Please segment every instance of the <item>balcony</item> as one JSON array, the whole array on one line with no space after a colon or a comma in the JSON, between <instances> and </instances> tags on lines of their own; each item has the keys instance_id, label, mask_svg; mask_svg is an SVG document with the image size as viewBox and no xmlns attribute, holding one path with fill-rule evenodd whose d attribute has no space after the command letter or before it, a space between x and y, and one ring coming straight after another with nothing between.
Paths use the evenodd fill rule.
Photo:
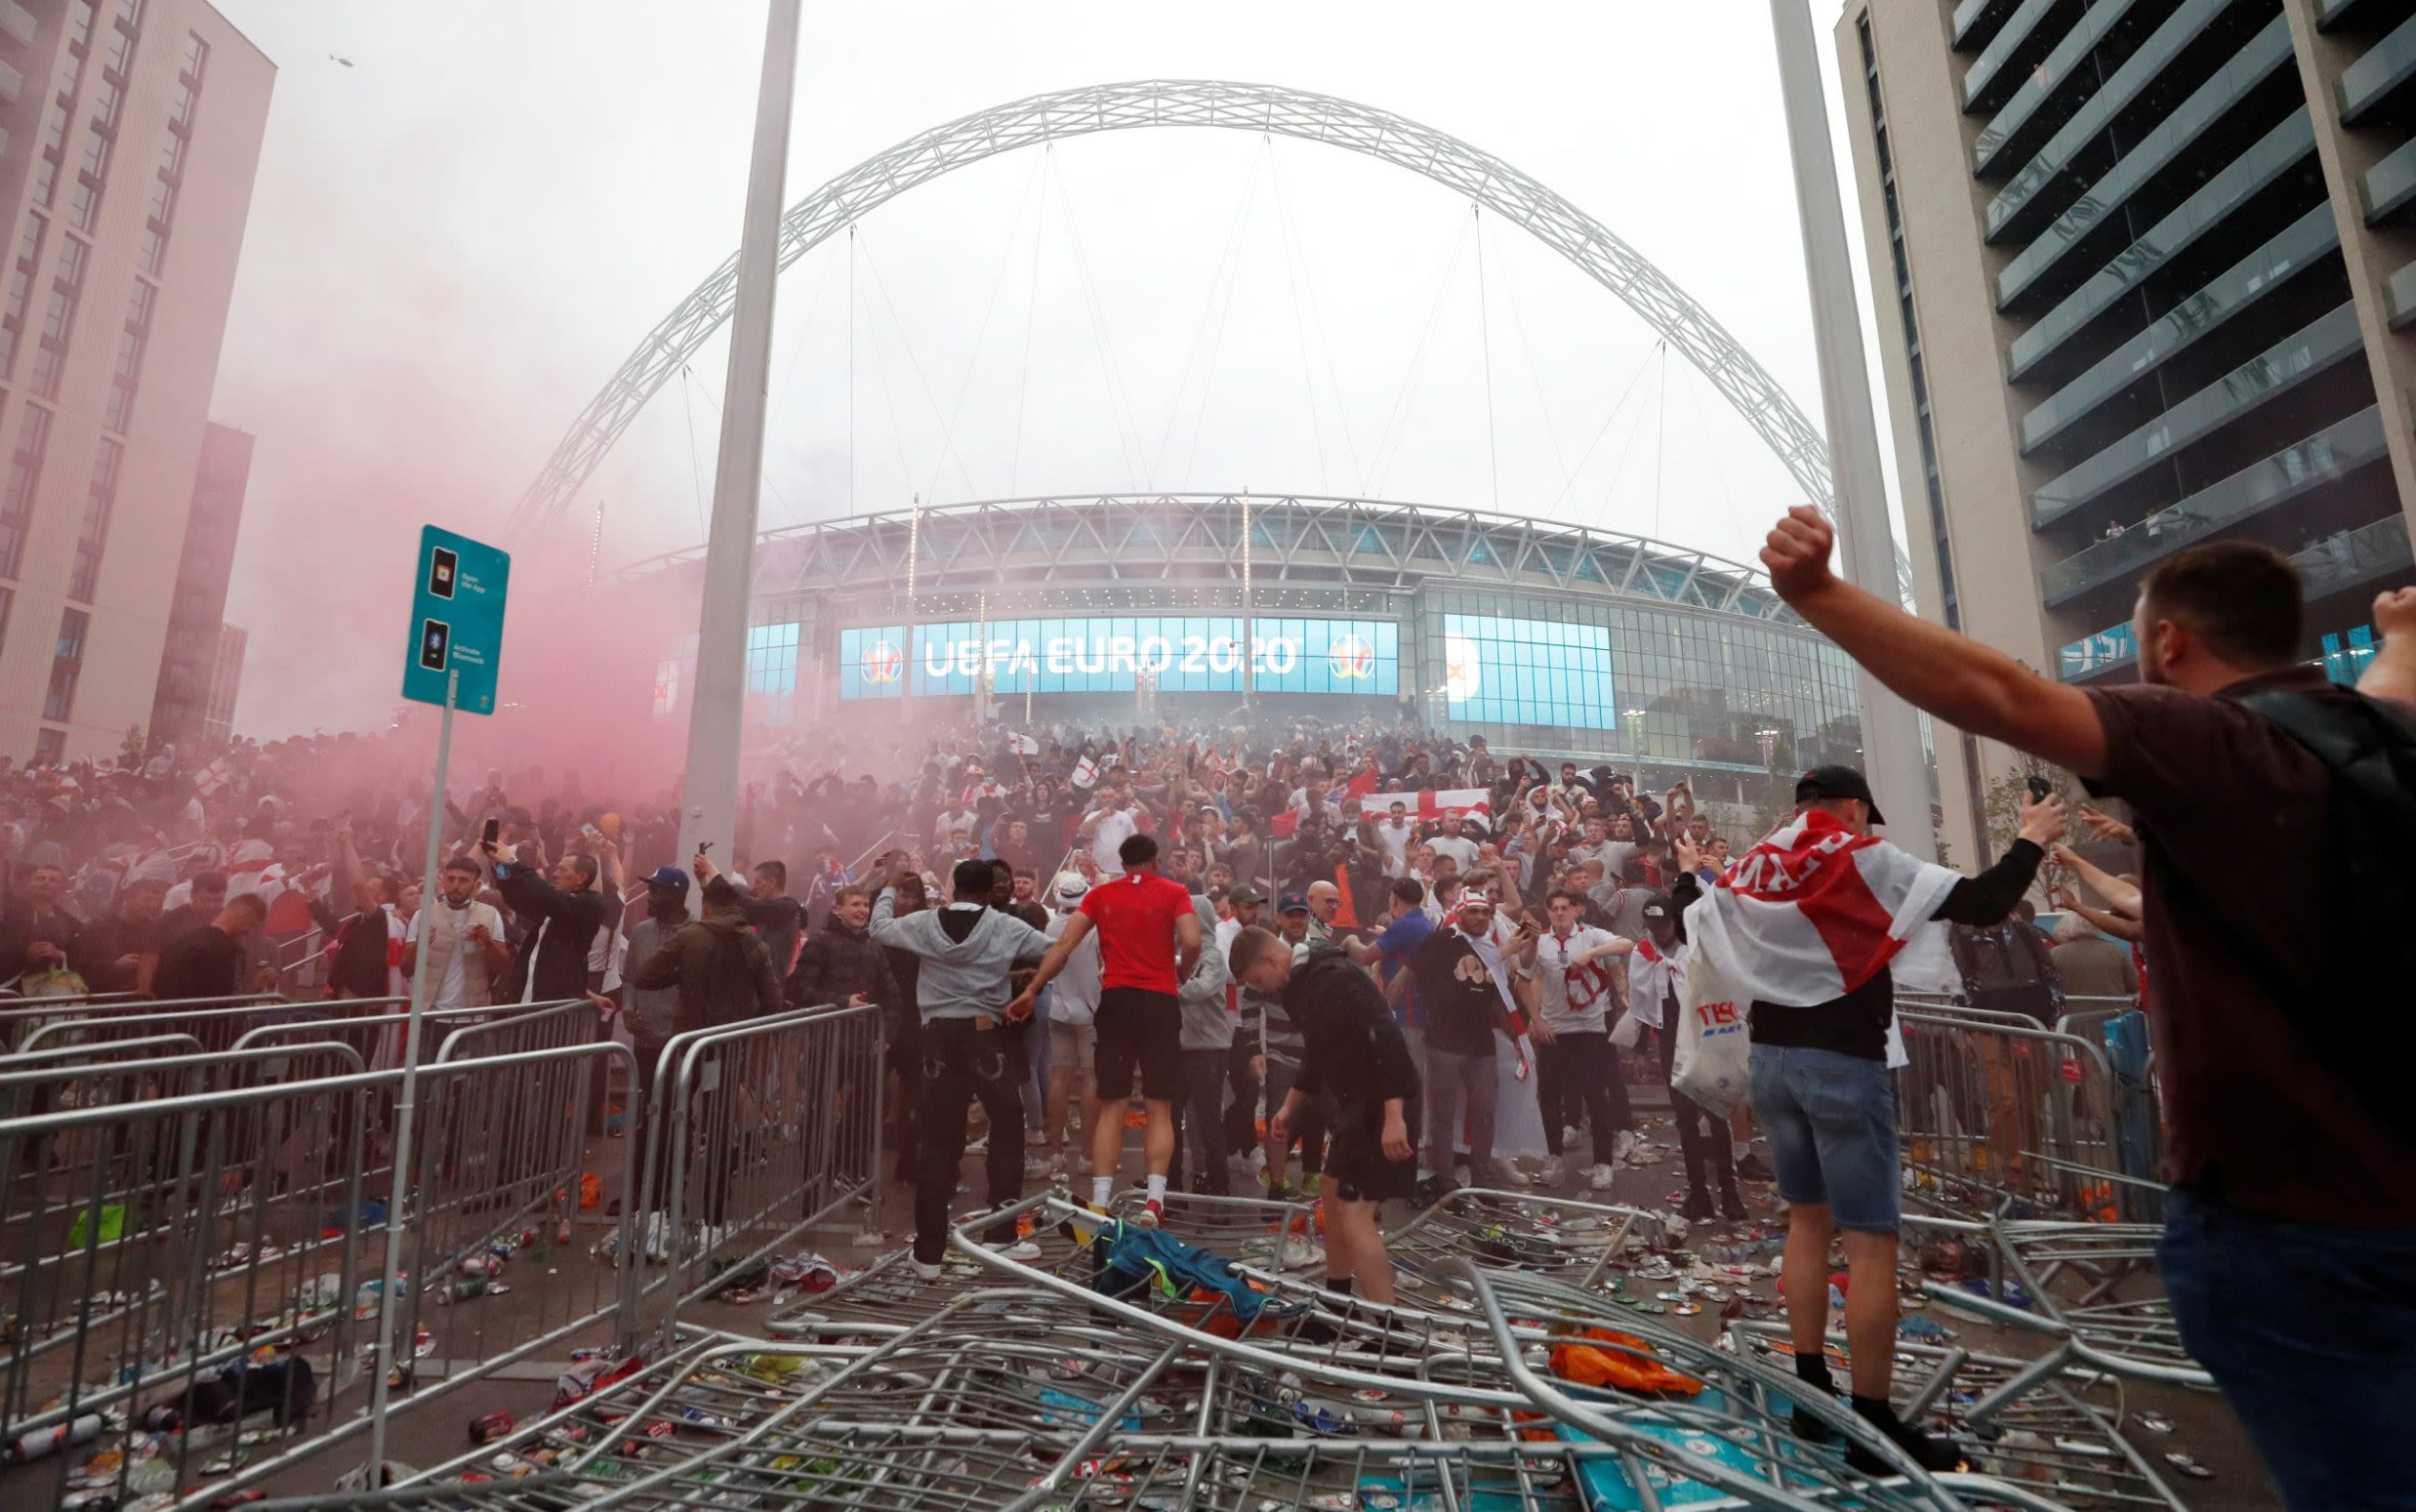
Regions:
<instances>
[{"instance_id":1,"label":"balcony","mask_svg":"<svg viewBox=\"0 0 2416 1512\"><path fill-rule=\"evenodd\" d=\"M2389 323L2393 329L2400 329L2416 321L2416 262L2400 266L2388 279Z\"/></svg>"},{"instance_id":2,"label":"balcony","mask_svg":"<svg viewBox=\"0 0 2416 1512\"><path fill-rule=\"evenodd\" d=\"M4 35L20 47L30 47L39 28L34 16L16 0L0 0L0 35Z\"/></svg>"},{"instance_id":3,"label":"balcony","mask_svg":"<svg viewBox=\"0 0 2416 1512\"><path fill-rule=\"evenodd\" d=\"M2416 562L2405 520L2396 513L2355 529L2339 532L2289 558L2301 577L2305 601L2311 603L2404 573ZM2066 682L2087 681L2132 666L2137 657L2132 626L2127 621L2064 645L2059 652L2058 675Z\"/></svg>"},{"instance_id":4,"label":"balcony","mask_svg":"<svg viewBox=\"0 0 2416 1512\"><path fill-rule=\"evenodd\" d=\"M1968 69L1963 80L1964 108L1968 111L1993 107L2024 74L2022 61L2034 60L2052 40L2039 34L2040 23L2049 14L2067 5L2067 0L2025 0Z\"/></svg>"},{"instance_id":5,"label":"balcony","mask_svg":"<svg viewBox=\"0 0 2416 1512\"><path fill-rule=\"evenodd\" d=\"M2017 0L1960 0L1953 13L1950 25L1951 45L1957 50L1986 45L1997 27L2013 10Z\"/></svg>"},{"instance_id":6,"label":"balcony","mask_svg":"<svg viewBox=\"0 0 2416 1512\"><path fill-rule=\"evenodd\" d=\"M2008 379L2019 383L2072 336L2159 272L2245 205L2284 178L2314 152L2314 132L2304 105L2270 130L2260 141L2206 180L2202 185L2016 339L2008 351Z\"/></svg>"},{"instance_id":7,"label":"balcony","mask_svg":"<svg viewBox=\"0 0 2416 1512\"><path fill-rule=\"evenodd\" d=\"M2370 406L2150 516L2147 520L2039 571L2042 601L2051 608L2114 581L2127 578L2184 546L2214 535L2387 455L2379 410Z\"/></svg>"},{"instance_id":8,"label":"balcony","mask_svg":"<svg viewBox=\"0 0 2416 1512\"><path fill-rule=\"evenodd\" d=\"M2043 445L2117 394L2141 381L2294 274L2338 249L2338 227L2328 203L2321 203L2141 332L2033 407L2022 420L2022 446L2026 454Z\"/></svg>"},{"instance_id":9,"label":"balcony","mask_svg":"<svg viewBox=\"0 0 2416 1512\"><path fill-rule=\"evenodd\" d=\"M2409 81L2416 78L2416 17L2410 17L2343 70L2335 88L2343 125L2354 126L2379 110Z\"/></svg>"},{"instance_id":10,"label":"balcony","mask_svg":"<svg viewBox=\"0 0 2416 1512\"><path fill-rule=\"evenodd\" d=\"M2076 19L2070 28L1990 120L1974 143L1974 172L1985 176L1992 171L2011 143L2027 127L2038 110L2062 89L2089 76L2081 65L2120 23L2140 0L2101 0ZM2113 88L2112 78L2098 87L2101 91Z\"/></svg>"},{"instance_id":11,"label":"balcony","mask_svg":"<svg viewBox=\"0 0 2416 1512\"><path fill-rule=\"evenodd\" d=\"M2044 527L2180 450L2235 422L2272 399L2291 390L2307 378L2362 351L2362 339L2355 304L2343 304L2264 352L2174 405L2165 412L2040 487L2031 497L2032 528Z\"/></svg>"},{"instance_id":12,"label":"balcony","mask_svg":"<svg viewBox=\"0 0 2416 1512\"><path fill-rule=\"evenodd\" d=\"M1999 276L1999 308L2009 304L2076 242L2118 215L2133 194L2164 174L2280 69L2294 64L2286 19L2277 16L2221 68L2168 115L2023 251ZM1993 242L2045 184L2066 170L2071 155L2062 133L1990 201L1986 211L1986 237Z\"/></svg>"}]
</instances>

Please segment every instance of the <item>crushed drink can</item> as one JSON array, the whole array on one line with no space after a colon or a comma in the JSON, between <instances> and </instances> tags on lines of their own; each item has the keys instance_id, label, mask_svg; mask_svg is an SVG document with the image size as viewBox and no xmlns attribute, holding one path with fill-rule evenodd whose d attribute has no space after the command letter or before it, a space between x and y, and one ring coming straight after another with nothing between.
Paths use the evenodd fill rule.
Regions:
<instances>
[{"instance_id":1,"label":"crushed drink can","mask_svg":"<svg viewBox=\"0 0 2416 1512\"><path fill-rule=\"evenodd\" d=\"M481 1446L495 1442L509 1435L514 1428L514 1419L509 1411L499 1410L471 1420L469 1431L471 1442Z\"/></svg>"}]
</instances>

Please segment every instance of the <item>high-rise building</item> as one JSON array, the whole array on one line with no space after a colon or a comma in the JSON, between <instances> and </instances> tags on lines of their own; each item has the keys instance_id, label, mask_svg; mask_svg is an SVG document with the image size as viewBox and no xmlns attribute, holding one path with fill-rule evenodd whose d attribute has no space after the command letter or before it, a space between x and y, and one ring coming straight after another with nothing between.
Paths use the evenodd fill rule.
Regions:
<instances>
[{"instance_id":1,"label":"high-rise building","mask_svg":"<svg viewBox=\"0 0 2416 1512\"><path fill-rule=\"evenodd\" d=\"M212 389L273 79L273 64L204 0L0 0L0 756L43 759L115 754L128 729L148 725L162 665Z\"/></svg>"},{"instance_id":2,"label":"high-rise building","mask_svg":"<svg viewBox=\"0 0 2416 1512\"><path fill-rule=\"evenodd\" d=\"M240 690L241 674L249 634L242 627L221 624L213 640L214 657L208 695L200 731L205 748L225 745L232 739L234 711Z\"/></svg>"},{"instance_id":3,"label":"high-rise building","mask_svg":"<svg viewBox=\"0 0 2416 1512\"><path fill-rule=\"evenodd\" d=\"M243 430L208 423L196 468L149 719L149 732L154 739L181 743L209 742L206 726L218 695L225 609L255 439ZM231 675L239 683L241 632L236 632L237 651ZM225 694L229 718L235 690L231 683Z\"/></svg>"},{"instance_id":4,"label":"high-rise building","mask_svg":"<svg viewBox=\"0 0 2416 1512\"><path fill-rule=\"evenodd\" d=\"M2416 376L2416 0L1849 0L1836 35L1917 597L1926 615L2077 684L2134 674L2131 610L2144 573L2184 545L2220 537L2260 540L2293 555L2308 585L2310 655L2351 677L2374 645L2367 610L2377 587L2408 575L2416 460L2409 388ZM1986 859L1986 798L2004 790L2010 753L1943 731L1938 750L1946 839L1958 864Z\"/></svg>"}]
</instances>

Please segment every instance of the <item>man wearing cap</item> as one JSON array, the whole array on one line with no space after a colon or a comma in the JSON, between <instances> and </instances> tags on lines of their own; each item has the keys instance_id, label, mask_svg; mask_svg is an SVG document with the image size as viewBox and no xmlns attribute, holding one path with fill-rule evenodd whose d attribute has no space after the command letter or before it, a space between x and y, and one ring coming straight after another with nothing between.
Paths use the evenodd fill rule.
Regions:
<instances>
[{"instance_id":1,"label":"man wearing cap","mask_svg":"<svg viewBox=\"0 0 2416 1512\"><path fill-rule=\"evenodd\" d=\"M1851 1280L1846 1317L1854 1410L1930 1470L1954 1469L1961 1451L1899 1419L1889 1400L1898 1311L1896 1278L1901 1181L1894 1080L1888 1066L1896 959L1914 976L1952 977L1943 930L1893 923L1904 917L1959 923L1992 923L2009 916L2064 827L2062 803L2054 797L2022 805L2019 838L1998 862L1977 878L1960 878L1865 838L1883 822L1862 772L1834 764L1813 768L1795 785L1796 815L1739 862L1724 884L1704 892L1694 874L1701 857L1681 838L1671 900L1682 910L1693 953L1688 969L1748 1003L1752 1108L1767 1136L1789 1225L1781 1286L1795 1341L1797 1374L1817 1389L1831 1389L1823 1348L1827 1315L1827 1252L1840 1235ZM1799 1415L1796 1431L1817 1442L1829 1432L1823 1423ZM1877 1459L1849 1445L1857 1468L1878 1471ZM1788 951L1811 934L1819 960ZM1849 939L1855 960L1831 959L1839 939ZM1847 990L1821 1000L1822 989L1841 982ZM1856 881L1847 895L1830 879Z\"/></svg>"}]
</instances>

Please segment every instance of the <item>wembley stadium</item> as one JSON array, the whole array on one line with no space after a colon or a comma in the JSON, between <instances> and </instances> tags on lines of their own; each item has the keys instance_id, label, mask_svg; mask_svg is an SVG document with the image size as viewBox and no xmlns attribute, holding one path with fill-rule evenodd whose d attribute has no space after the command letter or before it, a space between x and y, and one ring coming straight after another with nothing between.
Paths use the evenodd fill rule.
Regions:
<instances>
[{"instance_id":1,"label":"wembley stadium","mask_svg":"<svg viewBox=\"0 0 2416 1512\"><path fill-rule=\"evenodd\" d=\"M1759 774L1778 764L1858 759L1861 742L1849 661L1796 620L1755 573L1736 563L1644 538L1470 511L1335 497L1165 494L1036 498L956 504L843 518L767 532L758 541L748 657L750 724L774 727L833 715L873 719L931 714L1108 723L1220 716L1244 702L1331 718L1367 713L1487 737L1502 748L1704 773ZM693 640L659 669L657 715L684 713ZM702 580L702 549L636 563L622 580Z\"/></svg>"}]
</instances>

